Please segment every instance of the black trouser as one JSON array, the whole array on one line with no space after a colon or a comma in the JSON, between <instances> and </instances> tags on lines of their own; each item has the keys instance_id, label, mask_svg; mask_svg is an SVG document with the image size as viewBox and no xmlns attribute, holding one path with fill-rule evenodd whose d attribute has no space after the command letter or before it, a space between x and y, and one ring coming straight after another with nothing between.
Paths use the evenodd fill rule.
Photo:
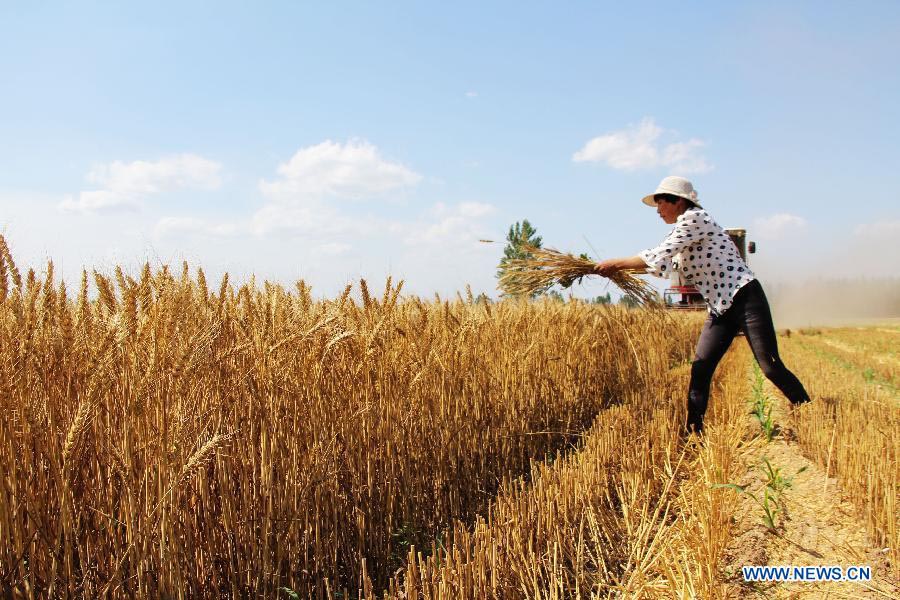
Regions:
<instances>
[{"instance_id":1,"label":"black trouser","mask_svg":"<svg viewBox=\"0 0 900 600\"><path fill-rule=\"evenodd\" d=\"M809 396L796 376L787 369L779 357L776 336L769 305L761 285L757 280L753 280L738 291L731 306L720 317L710 314L701 332L692 366L688 402L688 413L687 424L688 430L702 431L704 414L707 408L710 384L715 370L737 333L742 329L764 375L780 389L793 405L809 401Z\"/></svg>"}]
</instances>

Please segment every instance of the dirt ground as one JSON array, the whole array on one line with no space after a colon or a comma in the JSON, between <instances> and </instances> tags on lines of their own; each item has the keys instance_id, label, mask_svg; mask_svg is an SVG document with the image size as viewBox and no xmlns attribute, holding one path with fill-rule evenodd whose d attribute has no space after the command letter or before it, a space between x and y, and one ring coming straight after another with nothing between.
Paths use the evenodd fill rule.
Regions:
<instances>
[{"instance_id":1,"label":"dirt ground","mask_svg":"<svg viewBox=\"0 0 900 600\"><path fill-rule=\"evenodd\" d=\"M774 531L765 524L763 506L747 495L734 492L738 505L734 527L734 537L727 550L725 571L729 579L729 590L736 598L900 598L900 584L890 576L887 549L875 547L870 541L854 507L843 498L836 479L827 475L821 467L804 457L794 439L791 428L793 418L786 401L771 387L767 390L771 398L777 398L772 414L778 427L776 437L770 443L760 438L749 445L744 456L746 471L742 480L737 482L762 501L768 477L763 458L767 459L789 484L769 505L777 508ZM849 566L871 566L872 578L869 582L816 582L748 583L743 580L741 567L750 565Z\"/></svg>"}]
</instances>

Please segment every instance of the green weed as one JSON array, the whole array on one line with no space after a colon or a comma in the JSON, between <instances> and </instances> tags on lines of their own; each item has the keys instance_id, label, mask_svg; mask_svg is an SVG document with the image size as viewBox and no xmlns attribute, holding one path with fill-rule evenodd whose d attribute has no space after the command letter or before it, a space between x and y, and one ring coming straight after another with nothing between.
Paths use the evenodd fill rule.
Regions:
<instances>
[{"instance_id":1,"label":"green weed","mask_svg":"<svg viewBox=\"0 0 900 600\"><path fill-rule=\"evenodd\" d=\"M729 483L723 484L713 484L713 488L719 488L732 489L753 499L763 510L763 522L769 530L775 531L776 527L776 519L777 515L781 510L778 504L777 496L767 485L764 489L763 499L761 499L755 494L747 490L745 486Z\"/></svg>"},{"instance_id":2,"label":"green weed","mask_svg":"<svg viewBox=\"0 0 900 600\"><path fill-rule=\"evenodd\" d=\"M863 372L863 377L867 383L872 383L875 381L876 377L874 369L868 366Z\"/></svg>"},{"instance_id":3,"label":"green weed","mask_svg":"<svg viewBox=\"0 0 900 600\"><path fill-rule=\"evenodd\" d=\"M781 468L773 465L767 457L763 457L761 469L766 479L762 497L750 492L746 487L731 483L713 484L712 488L732 489L753 499L761 508L763 512L762 519L766 527L771 531L776 531L778 513L782 512L781 495L784 491L792 486L794 476L787 477L783 473ZM796 472L795 476L805 471L808 467L804 466Z\"/></svg>"},{"instance_id":4,"label":"green weed","mask_svg":"<svg viewBox=\"0 0 900 600\"><path fill-rule=\"evenodd\" d=\"M779 494L792 486L793 480L793 476L787 477L783 475L780 467L774 466L765 455L762 459L763 464L760 468L767 480L766 487L770 489L775 493ZM807 470L807 465L798 470L796 474L799 474Z\"/></svg>"},{"instance_id":5,"label":"green weed","mask_svg":"<svg viewBox=\"0 0 900 600\"><path fill-rule=\"evenodd\" d=\"M775 424L771 414L772 410L771 401L764 391L764 379L761 370L757 364L753 364L754 379L751 391L752 409L752 414L758 421L764 432L767 442L771 442L775 433Z\"/></svg>"}]
</instances>

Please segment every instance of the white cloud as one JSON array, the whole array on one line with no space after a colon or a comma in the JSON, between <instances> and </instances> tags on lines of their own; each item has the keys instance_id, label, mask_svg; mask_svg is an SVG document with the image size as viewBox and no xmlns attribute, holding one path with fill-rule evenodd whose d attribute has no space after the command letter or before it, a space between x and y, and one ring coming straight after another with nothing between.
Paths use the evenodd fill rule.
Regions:
<instances>
[{"instance_id":1,"label":"white cloud","mask_svg":"<svg viewBox=\"0 0 900 600\"><path fill-rule=\"evenodd\" d=\"M312 248L311 254L316 257L334 257L347 255L352 248L350 244L339 242L329 242L318 245Z\"/></svg>"},{"instance_id":2,"label":"white cloud","mask_svg":"<svg viewBox=\"0 0 900 600\"><path fill-rule=\"evenodd\" d=\"M644 119L638 127L632 129L609 133L589 140L584 147L573 155L573 160L577 162L606 162L611 168L628 171L656 166L659 161L659 153L656 147L656 140L663 131L650 119Z\"/></svg>"},{"instance_id":3,"label":"white cloud","mask_svg":"<svg viewBox=\"0 0 900 600\"><path fill-rule=\"evenodd\" d=\"M405 240L409 244L413 245L423 243L439 243L451 240L458 237L457 233L464 233L466 226L466 220L460 216L448 216L435 223L428 224L410 231Z\"/></svg>"},{"instance_id":4,"label":"white cloud","mask_svg":"<svg viewBox=\"0 0 900 600\"><path fill-rule=\"evenodd\" d=\"M313 235L354 233L362 235L375 228L386 227L386 223L372 218L347 215L334 201L341 198L359 199L383 198L386 193L398 191L415 185L423 178L405 166L382 158L376 146L364 140L351 140L344 144L328 141L300 149L286 162L277 166L278 178L260 181L259 189L270 200L250 218L251 233L262 235L276 232Z\"/></svg>"},{"instance_id":5,"label":"white cloud","mask_svg":"<svg viewBox=\"0 0 900 600\"><path fill-rule=\"evenodd\" d=\"M807 221L802 217L786 213L779 213L768 217L755 219L754 222L754 235L761 238L773 240L796 234L806 229Z\"/></svg>"},{"instance_id":6,"label":"white cloud","mask_svg":"<svg viewBox=\"0 0 900 600\"><path fill-rule=\"evenodd\" d=\"M496 211L495 207L489 204L474 202L464 202L459 205L459 212L462 217L482 217L493 213Z\"/></svg>"},{"instance_id":7,"label":"white cloud","mask_svg":"<svg viewBox=\"0 0 900 600\"><path fill-rule=\"evenodd\" d=\"M644 118L639 125L612 132L591 139L571 158L576 162L595 162L604 163L615 170L632 171L664 167L682 174L702 173L710 171L713 167L699 152L705 145L704 141L694 138L684 141L673 141L665 144L661 139L665 136L671 138L676 133L659 127L652 118Z\"/></svg>"},{"instance_id":8,"label":"white cloud","mask_svg":"<svg viewBox=\"0 0 900 600\"><path fill-rule=\"evenodd\" d=\"M135 161L128 163L118 161L93 167L86 177L87 182L98 185L100 189L81 191L76 198L69 196L57 206L65 212L95 213L126 209L137 209L144 198L151 195L184 189L214 190L221 185L220 173L221 164L193 154L181 154L154 161Z\"/></svg>"},{"instance_id":9,"label":"white cloud","mask_svg":"<svg viewBox=\"0 0 900 600\"><path fill-rule=\"evenodd\" d=\"M182 217L166 217L157 222L154 232L157 237L172 237L180 235L199 235L214 236L218 237L235 235L241 232L241 228L233 223L222 223L214 224L201 219Z\"/></svg>"},{"instance_id":10,"label":"white cloud","mask_svg":"<svg viewBox=\"0 0 900 600\"><path fill-rule=\"evenodd\" d=\"M466 92L466 97L471 98L473 98L478 97L478 93L475 91L470 91Z\"/></svg>"},{"instance_id":11,"label":"white cloud","mask_svg":"<svg viewBox=\"0 0 900 600\"><path fill-rule=\"evenodd\" d=\"M139 206L136 198L127 195L123 195L109 190L94 190L80 192L76 198L70 195L66 196L57 206L61 211L71 213L82 213L109 212L127 210L136 210Z\"/></svg>"},{"instance_id":12,"label":"white cloud","mask_svg":"<svg viewBox=\"0 0 900 600\"><path fill-rule=\"evenodd\" d=\"M712 166L703 156L699 154L699 150L705 145L705 142L693 138L685 142L678 142L667 145L663 150L662 165L668 167L677 172L688 174L695 173L705 173L712 170Z\"/></svg>"},{"instance_id":13,"label":"white cloud","mask_svg":"<svg viewBox=\"0 0 900 600\"><path fill-rule=\"evenodd\" d=\"M306 201L327 196L351 198L364 198L415 185L421 180L421 176L403 165L383 159L375 146L363 140L352 140L344 144L328 141L298 150L289 161L280 165L277 170L280 177L272 181L262 180L259 185L263 194L271 198Z\"/></svg>"},{"instance_id":14,"label":"white cloud","mask_svg":"<svg viewBox=\"0 0 900 600\"><path fill-rule=\"evenodd\" d=\"M217 189L221 183L220 176L221 164L193 154L182 154L155 161L144 161L140 160L127 163L115 161L107 165L96 165L86 177L89 182L99 185L105 189L124 194L147 195L180 189L201 189L208 190Z\"/></svg>"},{"instance_id":15,"label":"white cloud","mask_svg":"<svg viewBox=\"0 0 900 600\"><path fill-rule=\"evenodd\" d=\"M442 203L437 203L431 211L436 220L407 225L404 240L409 245L427 245L475 242L479 239L489 237L489 232L482 223L482 218L495 212L495 207L489 204L473 202L464 202L450 208Z\"/></svg>"},{"instance_id":16,"label":"white cloud","mask_svg":"<svg viewBox=\"0 0 900 600\"><path fill-rule=\"evenodd\" d=\"M423 178L405 166L383 159L374 145L365 141L352 140L344 144L328 141L300 149L286 162L277 167L278 178L260 181L259 188L268 201L251 215L236 224L218 224L198 219L171 217L161 220L154 230L158 236L193 234L212 236L240 234L263 236L274 234L299 235L308 240L321 240L338 235L366 235L376 230L389 230L392 224L382 219L348 214L334 201L339 198L374 198L418 183ZM92 173L94 180L113 185L118 189L147 193L161 189L165 183L185 182L184 170L166 169L140 169L104 168ZM484 206L472 203L465 209L470 212L484 212ZM325 250L333 253L336 247L324 246ZM167 176L150 177L148 173ZM203 178L193 178L196 184ZM196 173L205 172L197 168Z\"/></svg>"},{"instance_id":17,"label":"white cloud","mask_svg":"<svg viewBox=\"0 0 900 600\"><path fill-rule=\"evenodd\" d=\"M242 235L262 237L279 234L286 234L322 238L320 237L360 232L364 226L363 222L347 218L325 206L298 206L276 203L268 203L252 214L235 222L216 222L203 218L170 216L158 220L153 232L157 238L184 236L209 236L220 237Z\"/></svg>"},{"instance_id":18,"label":"white cloud","mask_svg":"<svg viewBox=\"0 0 900 600\"><path fill-rule=\"evenodd\" d=\"M306 204L294 203L270 202L255 212L250 219L249 228L253 234L262 236L273 233L284 233L318 235L329 235L362 232L375 224L369 220L350 217L319 201L312 201Z\"/></svg>"},{"instance_id":19,"label":"white cloud","mask_svg":"<svg viewBox=\"0 0 900 600\"><path fill-rule=\"evenodd\" d=\"M433 216L438 217L447 214L450 209L444 202L438 201L433 204L428 212Z\"/></svg>"}]
</instances>

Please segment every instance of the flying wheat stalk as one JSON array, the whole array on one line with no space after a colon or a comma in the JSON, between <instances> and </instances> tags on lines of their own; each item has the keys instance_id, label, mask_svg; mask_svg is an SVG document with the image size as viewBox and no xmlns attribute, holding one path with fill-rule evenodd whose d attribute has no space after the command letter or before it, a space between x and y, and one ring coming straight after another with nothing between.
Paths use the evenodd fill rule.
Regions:
<instances>
[{"instance_id":1,"label":"flying wheat stalk","mask_svg":"<svg viewBox=\"0 0 900 600\"><path fill-rule=\"evenodd\" d=\"M555 284L569 287L586 275L598 275L596 263L590 259L579 257L550 248L539 248L522 242L518 247L529 256L525 258L508 260L505 264L505 269L499 280L500 287L505 295L518 296L527 296ZM615 273L608 278L625 293L644 305L653 306L657 303L657 297L653 288L644 281L634 276L631 271L623 270Z\"/></svg>"}]
</instances>

